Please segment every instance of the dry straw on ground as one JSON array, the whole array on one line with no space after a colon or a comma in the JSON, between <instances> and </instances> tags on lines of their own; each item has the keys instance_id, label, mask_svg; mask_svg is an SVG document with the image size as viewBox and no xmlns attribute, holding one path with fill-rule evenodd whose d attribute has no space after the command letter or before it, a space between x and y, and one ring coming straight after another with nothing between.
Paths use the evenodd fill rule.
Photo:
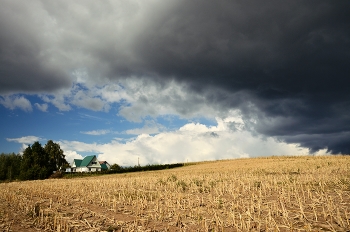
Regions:
<instances>
[{"instance_id":1,"label":"dry straw on ground","mask_svg":"<svg viewBox=\"0 0 350 232\"><path fill-rule=\"evenodd\" d=\"M349 231L350 225L350 156L334 156L308 157L277 157L233 160L200 163L170 170L110 175L96 177L7 183L0 184L0 231L146 231Z\"/></svg>"}]
</instances>

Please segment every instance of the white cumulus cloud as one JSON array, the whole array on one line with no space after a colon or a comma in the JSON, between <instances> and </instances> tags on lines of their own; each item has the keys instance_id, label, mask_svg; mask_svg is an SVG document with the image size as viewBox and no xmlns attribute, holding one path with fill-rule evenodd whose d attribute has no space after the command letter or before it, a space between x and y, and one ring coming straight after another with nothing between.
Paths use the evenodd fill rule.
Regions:
<instances>
[{"instance_id":1,"label":"white cumulus cloud","mask_svg":"<svg viewBox=\"0 0 350 232\"><path fill-rule=\"evenodd\" d=\"M233 119L217 119L217 126L208 126L198 123L189 123L177 130L171 131L161 132L155 135L141 134L134 138L123 142L117 139L105 144L93 143L87 143L76 141L61 141L62 147L68 150L80 152L93 152L97 154L99 159L106 160L111 164L116 163L123 166L136 165L139 161L141 165L160 163L174 163L179 162L227 159L247 157L282 155L308 155L308 149L299 147L298 144L288 144L274 139L255 136L247 131L231 130L229 124Z\"/></svg>"},{"instance_id":2,"label":"white cumulus cloud","mask_svg":"<svg viewBox=\"0 0 350 232\"><path fill-rule=\"evenodd\" d=\"M22 143L23 144L30 144L35 142L38 141L42 140L42 138L35 136L23 136L25 137L15 138L7 138L6 140L10 142Z\"/></svg>"},{"instance_id":3,"label":"white cumulus cloud","mask_svg":"<svg viewBox=\"0 0 350 232\"><path fill-rule=\"evenodd\" d=\"M18 108L24 111L26 111L28 112L32 111L32 106L29 100L22 96L12 95L8 96L8 95L0 97L0 104L9 109L13 110Z\"/></svg>"},{"instance_id":4,"label":"white cumulus cloud","mask_svg":"<svg viewBox=\"0 0 350 232\"><path fill-rule=\"evenodd\" d=\"M43 104L35 103L35 105L39 110L43 112L47 112L48 106L48 104L46 103Z\"/></svg>"},{"instance_id":5,"label":"white cumulus cloud","mask_svg":"<svg viewBox=\"0 0 350 232\"><path fill-rule=\"evenodd\" d=\"M70 164L72 164L73 160L76 159L83 159L83 157L75 151L65 150L64 153L66 161Z\"/></svg>"}]
</instances>

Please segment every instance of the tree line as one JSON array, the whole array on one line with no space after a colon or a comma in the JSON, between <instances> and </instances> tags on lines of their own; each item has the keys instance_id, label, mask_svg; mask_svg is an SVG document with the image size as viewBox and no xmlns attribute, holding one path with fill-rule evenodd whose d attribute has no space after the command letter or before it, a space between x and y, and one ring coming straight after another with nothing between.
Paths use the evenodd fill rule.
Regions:
<instances>
[{"instance_id":1,"label":"tree line","mask_svg":"<svg viewBox=\"0 0 350 232\"><path fill-rule=\"evenodd\" d=\"M184 164L182 163L175 163L173 164L149 164L144 166L140 166L138 165L126 167L122 167L117 164L113 164L110 169L106 171L106 172L110 174L115 173L124 173L131 172L150 171L154 171L159 170L170 169L184 166Z\"/></svg>"},{"instance_id":2,"label":"tree line","mask_svg":"<svg viewBox=\"0 0 350 232\"><path fill-rule=\"evenodd\" d=\"M63 151L57 143L54 143L51 139L43 146L38 141L33 144L28 146L23 152L23 154L14 154L16 153L6 154L2 153L0 156L0 181L10 180L8 181L17 180L28 180L45 179L51 176L54 171L64 171L69 165L65 158ZM91 173L87 174L83 173L70 173L70 176L74 176L98 174L102 174L125 173L130 172L151 171L174 168L184 166L183 162L174 164L156 164L141 166L122 167L117 164L113 164L110 169L99 173Z\"/></svg>"},{"instance_id":3,"label":"tree line","mask_svg":"<svg viewBox=\"0 0 350 232\"><path fill-rule=\"evenodd\" d=\"M54 171L58 171L65 168L69 165L65 158L63 151L60 147L59 144L55 143L50 139L43 147L38 141L29 146L24 150L22 155L13 153L7 154L2 153L0 156L0 180L26 180L45 179L52 175Z\"/></svg>"}]
</instances>

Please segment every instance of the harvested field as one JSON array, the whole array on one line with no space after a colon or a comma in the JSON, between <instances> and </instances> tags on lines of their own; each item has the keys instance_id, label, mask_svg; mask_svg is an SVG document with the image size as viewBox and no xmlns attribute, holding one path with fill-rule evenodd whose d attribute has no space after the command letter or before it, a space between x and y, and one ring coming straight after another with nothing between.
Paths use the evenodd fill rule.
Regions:
<instances>
[{"instance_id":1,"label":"harvested field","mask_svg":"<svg viewBox=\"0 0 350 232\"><path fill-rule=\"evenodd\" d=\"M175 169L159 171L108 175L97 177L4 183L0 184L0 231L349 231L350 225L350 156L328 156L316 157L306 156L304 157L276 157L232 160L199 163Z\"/></svg>"}]
</instances>

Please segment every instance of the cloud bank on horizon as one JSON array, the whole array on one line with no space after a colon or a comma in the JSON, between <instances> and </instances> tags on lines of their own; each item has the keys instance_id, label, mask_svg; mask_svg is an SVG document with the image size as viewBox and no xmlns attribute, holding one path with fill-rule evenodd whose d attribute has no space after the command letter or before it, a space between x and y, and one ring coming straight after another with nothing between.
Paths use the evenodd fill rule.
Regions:
<instances>
[{"instance_id":1,"label":"cloud bank on horizon","mask_svg":"<svg viewBox=\"0 0 350 232\"><path fill-rule=\"evenodd\" d=\"M139 126L117 131L102 125L77 131L82 136L110 136L109 142L99 143L87 142L80 138L68 140L63 136L55 139L68 149L72 156L77 156L79 151L94 152L103 157L123 162L134 156L140 156L147 162L175 161L270 155L274 147L279 154L327 152L334 154L350 154L350 16L347 11L350 7L350 2L325 0L280 2L276 0L267 1L181 1L134 0L126 1L35 1L1 0L0 19L0 104L6 110L27 115L40 113L47 114L56 111L64 116L73 111L101 112ZM7 142L16 142L29 136L42 138L50 135L32 133L32 134L4 134ZM119 158L111 152L111 147L123 151ZM203 118L210 120L216 125L194 122ZM182 124L172 122L179 119ZM224 121L225 126L219 126Z\"/></svg>"}]
</instances>

